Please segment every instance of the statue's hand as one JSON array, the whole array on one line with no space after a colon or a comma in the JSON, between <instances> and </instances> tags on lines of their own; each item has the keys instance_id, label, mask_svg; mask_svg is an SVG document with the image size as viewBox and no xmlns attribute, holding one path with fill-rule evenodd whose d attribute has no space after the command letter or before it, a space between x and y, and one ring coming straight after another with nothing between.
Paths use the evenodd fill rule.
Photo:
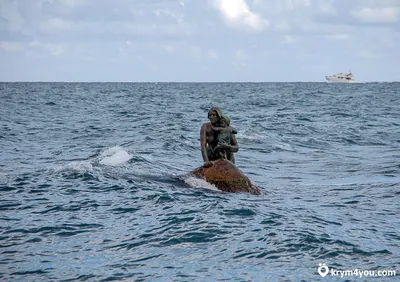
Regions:
<instances>
[{"instance_id":1,"label":"statue's hand","mask_svg":"<svg viewBox=\"0 0 400 282\"><path fill-rule=\"evenodd\" d=\"M220 149L225 150L230 149L231 146L227 143L225 143L227 142L223 140L219 143L218 144L215 149Z\"/></svg>"},{"instance_id":2,"label":"statue's hand","mask_svg":"<svg viewBox=\"0 0 400 282\"><path fill-rule=\"evenodd\" d=\"M205 161L203 166L206 168L213 166L213 163L209 161L206 162Z\"/></svg>"}]
</instances>

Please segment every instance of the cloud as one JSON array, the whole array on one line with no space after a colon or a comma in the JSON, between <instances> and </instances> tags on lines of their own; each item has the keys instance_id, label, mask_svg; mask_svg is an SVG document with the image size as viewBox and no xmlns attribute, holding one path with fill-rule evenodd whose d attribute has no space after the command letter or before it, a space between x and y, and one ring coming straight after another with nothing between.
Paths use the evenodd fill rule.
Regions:
<instances>
[{"instance_id":1,"label":"cloud","mask_svg":"<svg viewBox=\"0 0 400 282\"><path fill-rule=\"evenodd\" d=\"M6 24L10 30L18 30L22 28L25 22L25 20L21 15L19 11L18 2L2 1L0 3L0 16Z\"/></svg>"},{"instance_id":2,"label":"cloud","mask_svg":"<svg viewBox=\"0 0 400 282\"><path fill-rule=\"evenodd\" d=\"M212 50L208 52L208 56L210 59L217 60L218 58L218 53L215 51Z\"/></svg>"},{"instance_id":3,"label":"cloud","mask_svg":"<svg viewBox=\"0 0 400 282\"><path fill-rule=\"evenodd\" d=\"M209 0L205 1L177 0L0 0L0 80L14 79L97 80L105 81L113 79L145 81L167 81L171 80L202 81L224 81L307 80L324 80L320 73L330 73L333 69L352 68L357 76L364 80L373 79L399 80L397 61L400 55L397 47L400 43L400 0ZM47 74L31 71L42 63ZM69 71L61 75L56 71L60 64ZM301 67L305 65L316 67L305 72ZM16 71L12 75L6 66L13 66ZM377 68L385 72L371 72ZM203 72L199 71L204 67L208 70ZM109 72L110 63L114 69Z\"/></svg>"},{"instance_id":4,"label":"cloud","mask_svg":"<svg viewBox=\"0 0 400 282\"><path fill-rule=\"evenodd\" d=\"M285 35L284 38L283 43L292 44L298 41L298 38L294 36L290 35Z\"/></svg>"},{"instance_id":5,"label":"cloud","mask_svg":"<svg viewBox=\"0 0 400 282\"><path fill-rule=\"evenodd\" d=\"M274 30L278 32L289 32L287 31L291 30L291 26L287 20L283 20L283 19L275 22L273 26L274 26Z\"/></svg>"},{"instance_id":6,"label":"cloud","mask_svg":"<svg viewBox=\"0 0 400 282\"><path fill-rule=\"evenodd\" d=\"M177 49L176 46L175 46L171 44L167 44L163 45L163 48L165 52L170 53L171 53L171 54L176 52Z\"/></svg>"},{"instance_id":7,"label":"cloud","mask_svg":"<svg viewBox=\"0 0 400 282\"><path fill-rule=\"evenodd\" d=\"M311 5L311 1L309 0L285 0L287 1L283 1L283 2L287 9L292 10L294 10L298 8L299 7L310 7Z\"/></svg>"},{"instance_id":8,"label":"cloud","mask_svg":"<svg viewBox=\"0 0 400 282\"><path fill-rule=\"evenodd\" d=\"M336 14L337 12L336 8L334 6L334 0L323 0L318 2L318 9L321 13L330 14Z\"/></svg>"},{"instance_id":9,"label":"cloud","mask_svg":"<svg viewBox=\"0 0 400 282\"><path fill-rule=\"evenodd\" d=\"M29 43L29 45L30 47L40 49L48 52L52 55L55 56L59 56L65 53L66 49L66 46L59 44L44 43L37 41L33 41Z\"/></svg>"},{"instance_id":10,"label":"cloud","mask_svg":"<svg viewBox=\"0 0 400 282\"><path fill-rule=\"evenodd\" d=\"M77 29L77 24L74 23L69 21L64 20L60 18L51 18L41 23L40 26L42 30L47 30L51 31L56 30L60 31L63 30L70 30Z\"/></svg>"},{"instance_id":11,"label":"cloud","mask_svg":"<svg viewBox=\"0 0 400 282\"><path fill-rule=\"evenodd\" d=\"M371 51L367 50L363 50L359 52L358 55L359 56L363 58L367 58L371 59L379 57L377 55L377 54Z\"/></svg>"},{"instance_id":12,"label":"cloud","mask_svg":"<svg viewBox=\"0 0 400 282\"><path fill-rule=\"evenodd\" d=\"M310 26L316 27L319 23L329 23L332 19L335 20L338 13L334 0L278 0L280 1L272 0L253 0L253 6L263 17L268 19L269 23L272 28L272 31L283 34L303 32Z\"/></svg>"},{"instance_id":13,"label":"cloud","mask_svg":"<svg viewBox=\"0 0 400 282\"><path fill-rule=\"evenodd\" d=\"M189 55L197 59L206 59L217 60L218 58L219 57L217 52L213 50L207 50L198 46L193 46L190 48Z\"/></svg>"},{"instance_id":14,"label":"cloud","mask_svg":"<svg viewBox=\"0 0 400 282\"><path fill-rule=\"evenodd\" d=\"M325 38L331 40L345 40L349 39L349 35L347 34L328 34L330 35L325 35Z\"/></svg>"},{"instance_id":15,"label":"cloud","mask_svg":"<svg viewBox=\"0 0 400 282\"><path fill-rule=\"evenodd\" d=\"M350 14L355 18L360 21L367 23L394 23L398 21L399 21L400 15L400 7L385 7L383 8L363 8L359 10L353 10Z\"/></svg>"},{"instance_id":16,"label":"cloud","mask_svg":"<svg viewBox=\"0 0 400 282\"><path fill-rule=\"evenodd\" d=\"M59 1L66 6L71 7L75 7L83 5L86 1L87 0L57 0ZM54 3L56 1L52 0L49 0L50 3Z\"/></svg>"},{"instance_id":17,"label":"cloud","mask_svg":"<svg viewBox=\"0 0 400 282\"><path fill-rule=\"evenodd\" d=\"M244 66L246 65L249 58L249 54L246 51L239 49L234 52L234 60L233 64L237 66Z\"/></svg>"},{"instance_id":18,"label":"cloud","mask_svg":"<svg viewBox=\"0 0 400 282\"><path fill-rule=\"evenodd\" d=\"M235 58L238 60L243 61L247 60L249 56L245 51L241 50L237 50L235 53Z\"/></svg>"},{"instance_id":19,"label":"cloud","mask_svg":"<svg viewBox=\"0 0 400 282\"><path fill-rule=\"evenodd\" d=\"M211 0L214 8L218 9L226 23L230 26L242 28L246 28L255 31L260 31L264 29L269 25L269 21L263 18L258 14L251 11L245 0Z\"/></svg>"},{"instance_id":20,"label":"cloud","mask_svg":"<svg viewBox=\"0 0 400 282\"><path fill-rule=\"evenodd\" d=\"M24 50L24 48L22 44L21 43L13 42L0 42L0 48L10 52L19 52Z\"/></svg>"}]
</instances>

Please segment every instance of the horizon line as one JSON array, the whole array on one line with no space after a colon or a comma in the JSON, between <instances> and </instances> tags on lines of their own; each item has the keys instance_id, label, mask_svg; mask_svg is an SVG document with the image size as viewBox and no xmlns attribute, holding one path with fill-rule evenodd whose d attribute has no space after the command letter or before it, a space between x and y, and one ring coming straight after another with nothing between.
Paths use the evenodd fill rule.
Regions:
<instances>
[{"instance_id":1,"label":"horizon line","mask_svg":"<svg viewBox=\"0 0 400 282\"><path fill-rule=\"evenodd\" d=\"M0 79L0 83L321 83L336 84L338 83L334 83L325 81L43 81L39 80L25 81L21 80L9 81L1 81ZM393 81L356 81L349 83L340 83L338 84L368 83L389 83L400 82L400 80L395 80Z\"/></svg>"}]
</instances>

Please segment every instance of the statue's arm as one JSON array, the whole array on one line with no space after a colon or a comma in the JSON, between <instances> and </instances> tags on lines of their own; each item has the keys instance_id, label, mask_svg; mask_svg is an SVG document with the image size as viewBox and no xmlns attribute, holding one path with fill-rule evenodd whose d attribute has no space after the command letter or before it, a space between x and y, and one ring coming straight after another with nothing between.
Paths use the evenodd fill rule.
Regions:
<instances>
[{"instance_id":1,"label":"statue's arm","mask_svg":"<svg viewBox=\"0 0 400 282\"><path fill-rule=\"evenodd\" d=\"M239 146L234 133L233 135L232 133L231 138L231 143L230 148L229 148L232 153L235 153L239 151Z\"/></svg>"},{"instance_id":2,"label":"statue's arm","mask_svg":"<svg viewBox=\"0 0 400 282\"><path fill-rule=\"evenodd\" d=\"M221 127L216 127L212 125L211 126L212 130L217 131L221 131L224 129Z\"/></svg>"},{"instance_id":3,"label":"statue's arm","mask_svg":"<svg viewBox=\"0 0 400 282\"><path fill-rule=\"evenodd\" d=\"M228 150L233 153L234 153L238 152L239 148L235 135L236 134L231 134L230 138L231 143L229 145L226 141L222 140L222 141L218 143L218 146L214 149L221 149Z\"/></svg>"},{"instance_id":4,"label":"statue's arm","mask_svg":"<svg viewBox=\"0 0 400 282\"><path fill-rule=\"evenodd\" d=\"M201 151L204 163L209 161L207 153L207 124L203 124L200 131L200 139Z\"/></svg>"}]
</instances>

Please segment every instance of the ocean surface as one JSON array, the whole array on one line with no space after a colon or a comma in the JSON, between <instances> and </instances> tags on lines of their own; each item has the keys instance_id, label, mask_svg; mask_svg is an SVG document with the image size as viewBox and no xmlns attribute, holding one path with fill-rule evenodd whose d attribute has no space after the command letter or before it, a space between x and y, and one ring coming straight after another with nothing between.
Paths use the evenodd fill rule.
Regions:
<instances>
[{"instance_id":1,"label":"ocean surface","mask_svg":"<svg viewBox=\"0 0 400 282\"><path fill-rule=\"evenodd\" d=\"M343 84L311 83L0 83L0 281L373 281L398 281L400 268L400 83L365 83ZM235 154L237 166L263 191L262 195L222 192L203 180L190 176L190 171L202 165L199 138L200 126L207 121L207 110L216 105L231 119L231 125L238 130L237 139L241 150ZM397 277L378 278L332 275L331 270L397 271ZM320 266L325 263L330 272L324 278L318 273L327 269Z\"/></svg>"}]
</instances>

